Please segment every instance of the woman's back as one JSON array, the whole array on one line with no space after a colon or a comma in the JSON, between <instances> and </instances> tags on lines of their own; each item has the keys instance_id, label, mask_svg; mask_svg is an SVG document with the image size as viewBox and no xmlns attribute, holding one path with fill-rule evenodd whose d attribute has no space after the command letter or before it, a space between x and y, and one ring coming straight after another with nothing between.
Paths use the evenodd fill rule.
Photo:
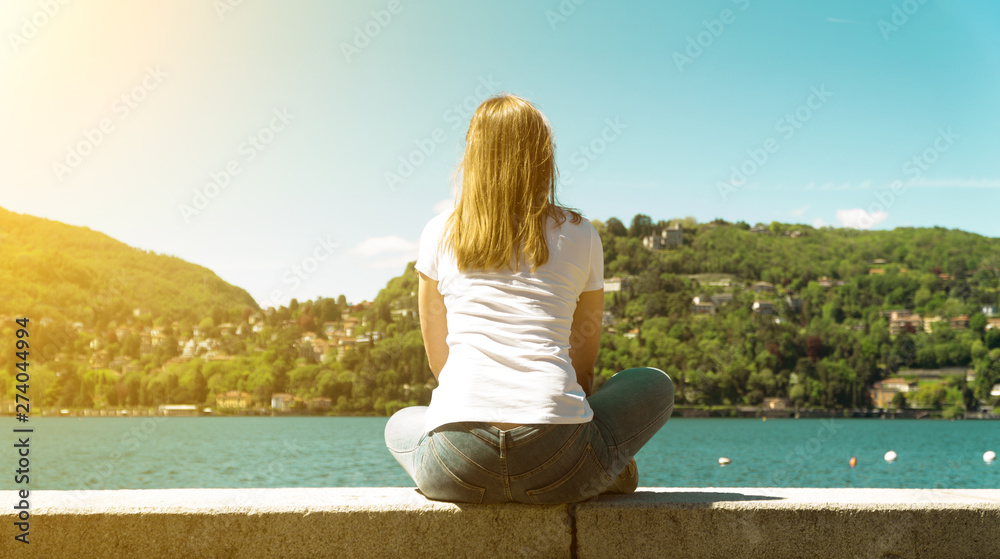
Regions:
<instances>
[{"instance_id":1,"label":"woman's back","mask_svg":"<svg viewBox=\"0 0 1000 559\"><path fill-rule=\"evenodd\" d=\"M533 271L523 257L514 269L488 272L460 271L453 255L441 241L446 232L450 210L433 217L422 232L416 269L437 282L447 310L449 356L433 394L427 417L426 430L454 421L472 421L526 423L575 423L588 421L592 414L569 357L571 325L580 293L603 288L603 254L600 237L586 219L574 224L568 217L559 225L553 217L547 219L546 238L549 254L547 262Z\"/></svg>"},{"instance_id":2,"label":"woman's back","mask_svg":"<svg viewBox=\"0 0 1000 559\"><path fill-rule=\"evenodd\" d=\"M606 491L631 492L638 486L637 468L632 457L669 418L674 394L669 376L656 369L640 367L618 372L604 383L599 393L590 394L600 340L603 303L603 254L600 237L590 223L555 201L556 175L554 144L548 121L533 105L518 96L502 95L483 101L471 119L460 171L461 183L455 209L432 218L422 232L417 262L420 323L429 367L440 383L432 393L430 405L405 408L390 417L385 434L387 448L428 498L480 504L515 501L538 504L577 502Z\"/></svg>"}]
</instances>

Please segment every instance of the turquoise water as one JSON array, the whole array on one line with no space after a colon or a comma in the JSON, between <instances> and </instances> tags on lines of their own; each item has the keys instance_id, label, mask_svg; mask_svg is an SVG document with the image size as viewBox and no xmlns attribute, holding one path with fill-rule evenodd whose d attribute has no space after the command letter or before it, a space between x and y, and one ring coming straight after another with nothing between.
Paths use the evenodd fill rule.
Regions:
<instances>
[{"instance_id":1,"label":"turquoise water","mask_svg":"<svg viewBox=\"0 0 1000 559\"><path fill-rule=\"evenodd\" d=\"M30 489L98 489L385 486L414 486L384 447L382 435L387 418L227 417L185 418L32 418L30 440ZM989 465L981 459L986 450L1000 451L1000 422L854 419L729 419L673 418L637 456L641 486L690 487L847 487L1000 488L1000 461ZM1 419L0 461L3 491L18 488L12 475L17 466L13 428L26 426L6 417ZM897 462L884 462L883 455L890 449L898 454ZM733 461L726 467L719 466L718 459L724 455ZM848 467L851 456L857 456L857 468Z\"/></svg>"}]
</instances>

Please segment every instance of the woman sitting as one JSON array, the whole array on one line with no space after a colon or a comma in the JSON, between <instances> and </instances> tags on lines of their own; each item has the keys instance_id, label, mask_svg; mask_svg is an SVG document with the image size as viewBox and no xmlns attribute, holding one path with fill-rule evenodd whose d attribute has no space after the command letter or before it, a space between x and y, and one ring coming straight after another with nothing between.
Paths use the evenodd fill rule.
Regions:
<instances>
[{"instance_id":1,"label":"woman sitting","mask_svg":"<svg viewBox=\"0 0 1000 559\"><path fill-rule=\"evenodd\" d=\"M514 95L502 95L483 101L472 117L460 166L461 187L455 208L433 217L422 231L416 268L419 274L418 312L429 365L438 382L429 405L402 409L391 417L384 432L388 449L429 499L470 503L517 502L551 504L583 501L604 492L634 492L638 478L634 455L668 420L674 403L671 378L658 369L642 367L624 370L611 377L596 394L591 394L603 314L603 248L596 229L577 212L556 204L554 148L549 122L531 103Z\"/></svg>"}]
</instances>

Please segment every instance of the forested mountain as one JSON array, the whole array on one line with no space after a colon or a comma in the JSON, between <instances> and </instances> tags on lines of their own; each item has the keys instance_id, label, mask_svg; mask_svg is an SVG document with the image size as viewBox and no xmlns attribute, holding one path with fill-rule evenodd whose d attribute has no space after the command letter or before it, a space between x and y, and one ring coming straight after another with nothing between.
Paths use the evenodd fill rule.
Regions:
<instances>
[{"instance_id":1,"label":"forested mountain","mask_svg":"<svg viewBox=\"0 0 1000 559\"><path fill-rule=\"evenodd\" d=\"M989 399L990 386L1000 381L1000 327L982 312L996 312L1000 271L1000 240L943 228L900 228L890 231L859 231L773 223L768 226L716 222L699 225L688 219L682 224L682 246L649 251L641 240L669 225L638 214L628 227L614 218L598 225L604 244L607 276L632 276L620 292L607 295L618 333L632 333L635 337L606 336L599 359L605 374L638 363L659 367L671 374L679 388L679 404L757 404L765 397L789 397L798 404L828 407L858 407L868 404L865 387L909 368L971 367L979 375L973 383L957 377L925 382L912 403L933 408L945 405L963 409ZM712 315L695 314L694 296L704 300L725 292L733 302L719 304Z\"/></svg>"},{"instance_id":2,"label":"forested mountain","mask_svg":"<svg viewBox=\"0 0 1000 559\"><path fill-rule=\"evenodd\" d=\"M230 308L257 305L247 292L225 282L209 269L189 263L175 257L132 248L104 234L86 228L16 213L0 208L0 315L22 314L100 325L130 317L136 308L163 320L199 320L210 313L213 307Z\"/></svg>"},{"instance_id":3,"label":"forested mountain","mask_svg":"<svg viewBox=\"0 0 1000 559\"><path fill-rule=\"evenodd\" d=\"M900 375L920 384L900 405L942 410L946 416L999 400L989 392L1000 379L1000 318L994 315L1000 303L1000 240L942 228L900 228L890 231L860 231L785 224L697 223L692 219L656 222L640 213L627 226L619 220L593 221L604 244L606 289L605 328L597 363L597 387L618 370L639 366L659 367L674 378L678 406L759 405L766 398L786 398L798 406L849 408L870 406L868 387L881 379ZM208 271L172 258L135 251L92 231L3 213L4 247L17 238L19 264L3 265L4 278L15 279L20 265L32 270L38 290L0 288L23 298L23 304L3 299L5 313L29 311L51 323L37 331L41 339L55 331L63 337L53 354L39 356L33 367L33 389L43 405L66 407L117 407L183 403L216 406L224 394L246 394L252 408L269 409L276 393L297 408L344 414L386 414L407 405L426 404L435 382L428 368L415 309L417 282L412 262L370 302L349 305L343 296L301 302L262 311L237 288L202 281ZM86 302L120 269L125 276L141 278L96 310ZM0 357L0 393L11 397L13 362ZM951 367L965 375L913 377L915 371ZM44 243L29 227L47 227L65 236ZM156 261L175 268L153 278ZM73 245L63 257L44 247ZM191 292L186 303L173 301L169 294ZM60 263L48 272L37 264L51 259ZM150 311L137 318L130 313L133 305ZM93 262L108 247L99 267ZM9 340L9 324L0 331Z\"/></svg>"}]
</instances>

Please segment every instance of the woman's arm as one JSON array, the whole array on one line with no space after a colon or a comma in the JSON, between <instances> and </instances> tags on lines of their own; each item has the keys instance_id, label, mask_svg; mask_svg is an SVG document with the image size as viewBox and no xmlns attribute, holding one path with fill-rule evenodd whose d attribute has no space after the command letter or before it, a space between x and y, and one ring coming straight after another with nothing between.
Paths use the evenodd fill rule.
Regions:
<instances>
[{"instance_id":1,"label":"woman's arm","mask_svg":"<svg viewBox=\"0 0 1000 559\"><path fill-rule=\"evenodd\" d=\"M440 372L448 358L449 350L446 341L448 332L446 318L446 309L443 297L437 289L438 282L418 271L419 276L418 291L418 310L422 334L429 365L435 378L439 376Z\"/></svg>"},{"instance_id":2,"label":"woman's arm","mask_svg":"<svg viewBox=\"0 0 1000 559\"><path fill-rule=\"evenodd\" d=\"M573 318L570 339L570 357L576 373L577 380L587 396L591 396L594 374L594 364L597 358L602 330L602 322L604 298L603 288L581 293Z\"/></svg>"}]
</instances>

